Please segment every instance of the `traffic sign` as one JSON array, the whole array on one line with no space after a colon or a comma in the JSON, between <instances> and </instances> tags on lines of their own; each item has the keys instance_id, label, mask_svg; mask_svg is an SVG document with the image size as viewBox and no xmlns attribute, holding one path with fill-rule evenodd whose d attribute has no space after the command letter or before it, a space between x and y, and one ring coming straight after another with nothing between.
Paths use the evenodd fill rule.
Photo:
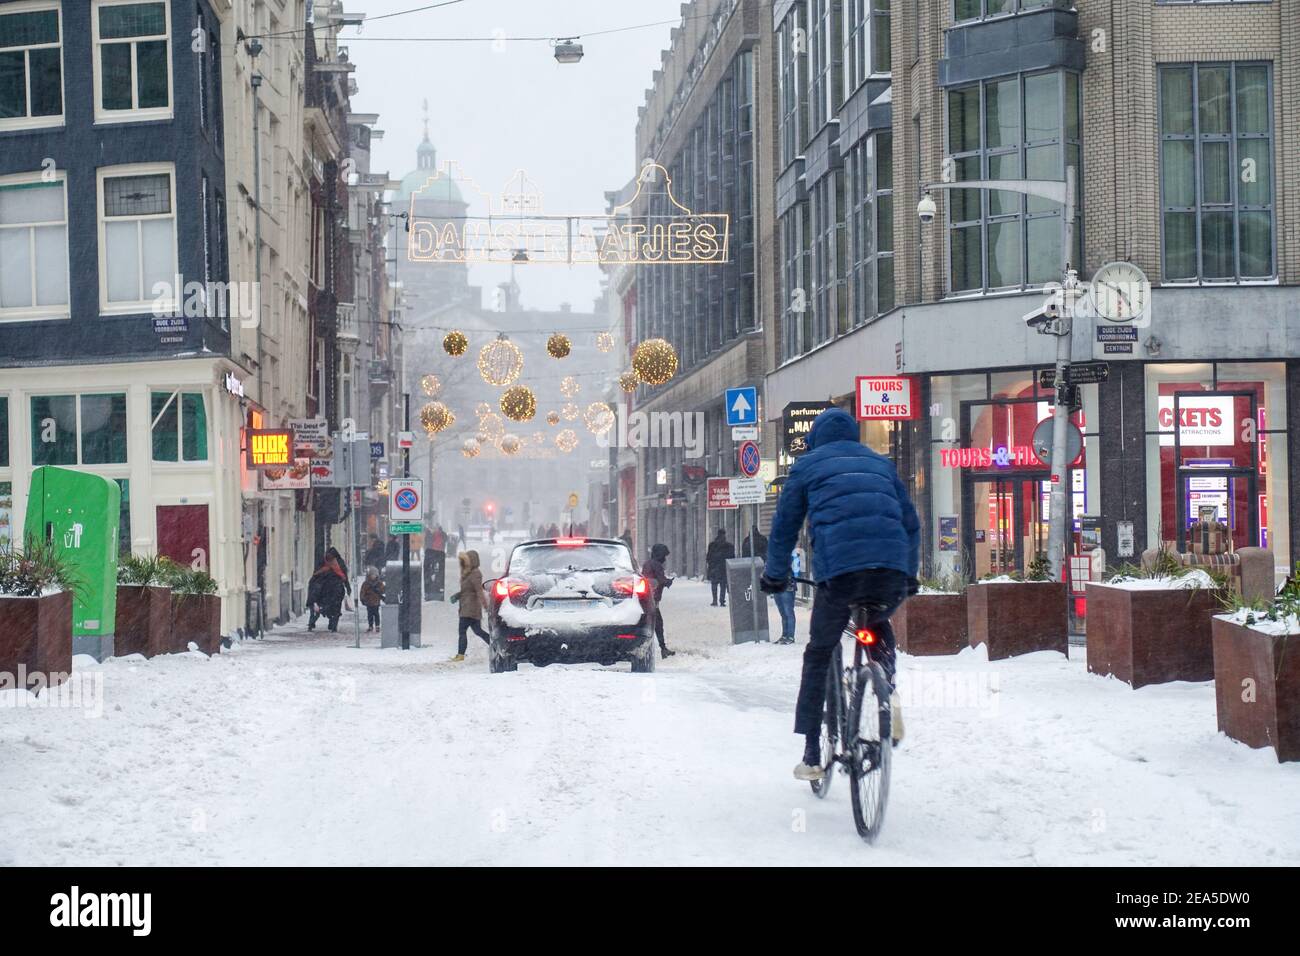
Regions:
<instances>
[{"instance_id":1,"label":"traffic sign","mask_svg":"<svg viewBox=\"0 0 1300 956\"><path fill-rule=\"evenodd\" d=\"M1109 373L1109 364L1100 361L1078 363L1067 366L1066 380L1069 385L1099 384L1108 381ZM1039 388L1047 389L1054 388L1056 381L1056 374L1055 369L1050 368L1039 371Z\"/></svg>"},{"instance_id":2,"label":"traffic sign","mask_svg":"<svg viewBox=\"0 0 1300 956\"><path fill-rule=\"evenodd\" d=\"M734 505L761 504L766 500L766 489L762 478L758 477L729 478L730 499Z\"/></svg>"},{"instance_id":3,"label":"traffic sign","mask_svg":"<svg viewBox=\"0 0 1300 956\"><path fill-rule=\"evenodd\" d=\"M419 533L422 529L423 479L393 479L390 484L390 534L402 534Z\"/></svg>"},{"instance_id":4,"label":"traffic sign","mask_svg":"<svg viewBox=\"0 0 1300 956\"><path fill-rule=\"evenodd\" d=\"M761 455L756 443L752 441L745 441L740 445L738 456L739 470L744 477L751 478L758 474L761 463Z\"/></svg>"},{"instance_id":5,"label":"traffic sign","mask_svg":"<svg viewBox=\"0 0 1300 956\"><path fill-rule=\"evenodd\" d=\"M1039 422L1034 431L1031 441L1035 453L1044 464L1051 465L1054 422L1054 418L1050 417ZM1076 461L1082 452L1083 446L1082 434L1077 425L1068 421L1066 434L1067 442L1066 460L1072 463Z\"/></svg>"},{"instance_id":6,"label":"traffic sign","mask_svg":"<svg viewBox=\"0 0 1300 956\"><path fill-rule=\"evenodd\" d=\"M725 396L727 422L728 426L736 426L753 425L757 423L757 404L756 387L751 386L726 389Z\"/></svg>"},{"instance_id":7,"label":"traffic sign","mask_svg":"<svg viewBox=\"0 0 1300 956\"><path fill-rule=\"evenodd\" d=\"M398 433L398 445L399 449L409 449L413 447L414 443L414 436L413 432L407 431L402 431Z\"/></svg>"},{"instance_id":8,"label":"traffic sign","mask_svg":"<svg viewBox=\"0 0 1300 956\"><path fill-rule=\"evenodd\" d=\"M707 510L733 510L738 506L731 500L730 487L730 478L708 478L707 483Z\"/></svg>"},{"instance_id":9,"label":"traffic sign","mask_svg":"<svg viewBox=\"0 0 1300 956\"><path fill-rule=\"evenodd\" d=\"M579 504L579 497L577 493L570 493L567 500L569 510L577 508Z\"/></svg>"},{"instance_id":10,"label":"traffic sign","mask_svg":"<svg viewBox=\"0 0 1300 956\"><path fill-rule=\"evenodd\" d=\"M383 442L370 442L370 456L371 460L379 460L385 457L385 447Z\"/></svg>"},{"instance_id":11,"label":"traffic sign","mask_svg":"<svg viewBox=\"0 0 1300 956\"><path fill-rule=\"evenodd\" d=\"M738 426L731 429L733 441L758 441L760 436L758 426Z\"/></svg>"}]
</instances>

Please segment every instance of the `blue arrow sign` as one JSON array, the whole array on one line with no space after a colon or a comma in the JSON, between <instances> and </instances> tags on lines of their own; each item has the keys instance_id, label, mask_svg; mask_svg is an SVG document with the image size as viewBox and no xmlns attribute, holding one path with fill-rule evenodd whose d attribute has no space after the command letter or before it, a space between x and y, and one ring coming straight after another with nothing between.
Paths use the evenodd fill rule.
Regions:
<instances>
[{"instance_id":1,"label":"blue arrow sign","mask_svg":"<svg viewBox=\"0 0 1300 956\"><path fill-rule=\"evenodd\" d=\"M750 387L728 388L725 393L725 401L728 426L741 426L757 424L757 408L756 387Z\"/></svg>"}]
</instances>

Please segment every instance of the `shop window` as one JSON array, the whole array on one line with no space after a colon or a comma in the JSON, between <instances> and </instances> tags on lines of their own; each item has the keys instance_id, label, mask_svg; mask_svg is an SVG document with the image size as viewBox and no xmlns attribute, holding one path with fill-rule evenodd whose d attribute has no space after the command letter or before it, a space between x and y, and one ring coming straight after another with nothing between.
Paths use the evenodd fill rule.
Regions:
<instances>
[{"instance_id":1,"label":"shop window","mask_svg":"<svg viewBox=\"0 0 1300 956\"><path fill-rule=\"evenodd\" d=\"M30 401L33 465L86 465L125 464L127 460L127 422L125 393L48 396L33 396Z\"/></svg>"},{"instance_id":2,"label":"shop window","mask_svg":"<svg viewBox=\"0 0 1300 956\"><path fill-rule=\"evenodd\" d=\"M60 8L56 2L28 5L21 11L0 15L0 129L19 129L63 123L63 105Z\"/></svg>"},{"instance_id":3,"label":"shop window","mask_svg":"<svg viewBox=\"0 0 1300 956\"><path fill-rule=\"evenodd\" d=\"M1160 67L1161 191L1163 230L1163 277L1166 282L1223 282L1272 278L1275 274L1272 159L1273 147L1270 65L1258 63L1214 63Z\"/></svg>"},{"instance_id":4,"label":"shop window","mask_svg":"<svg viewBox=\"0 0 1300 956\"><path fill-rule=\"evenodd\" d=\"M80 401L80 424L81 458L83 464L102 464L125 463L127 459L126 394L105 394L101 395L82 395Z\"/></svg>"},{"instance_id":5,"label":"shop window","mask_svg":"<svg viewBox=\"0 0 1300 956\"><path fill-rule=\"evenodd\" d=\"M120 491L119 532L119 552L126 555L132 551L131 523L130 518L130 480L126 478L115 478Z\"/></svg>"},{"instance_id":6,"label":"shop window","mask_svg":"<svg viewBox=\"0 0 1300 956\"><path fill-rule=\"evenodd\" d=\"M34 396L30 400L31 419L32 462L34 466L49 465L78 465L76 409L76 396L63 396Z\"/></svg>"},{"instance_id":7,"label":"shop window","mask_svg":"<svg viewBox=\"0 0 1300 956\"><path fill-rule=\"evenodd\" d=\"M9 407L7 398L0 397L0 468L8 468L10 464L9 439Z\"/></svg>"},{"instance_id":8,"label":"shop window","mask_svg":"<svg viewBox=\"0 0 1300 956\"><path fill-rule=\"evenodd\" d=\"M8 481L0 481L0 548L10 544L14 541L15 529L13 510L13 500L12 483Z\"/></svg>"}]
</instances>

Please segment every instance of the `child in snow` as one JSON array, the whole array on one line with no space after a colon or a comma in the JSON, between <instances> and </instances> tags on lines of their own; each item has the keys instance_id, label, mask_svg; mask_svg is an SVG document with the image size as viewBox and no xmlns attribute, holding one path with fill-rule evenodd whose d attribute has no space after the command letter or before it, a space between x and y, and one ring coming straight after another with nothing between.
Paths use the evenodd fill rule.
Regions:
<instances>
[{"instance_id":1,"label":"child in snow","mask_svg":"<svg viewBox=\"0 0 1300 956\"><path fill-rule=\"evenodd\" d=\"M378 630L380 626L380 606L383 601L385 593L385 585L376 567L368 567L367 575L360 589L360 600L366 608L368 625L366 633L372 633Z\"/></svg>"}]
</instances>

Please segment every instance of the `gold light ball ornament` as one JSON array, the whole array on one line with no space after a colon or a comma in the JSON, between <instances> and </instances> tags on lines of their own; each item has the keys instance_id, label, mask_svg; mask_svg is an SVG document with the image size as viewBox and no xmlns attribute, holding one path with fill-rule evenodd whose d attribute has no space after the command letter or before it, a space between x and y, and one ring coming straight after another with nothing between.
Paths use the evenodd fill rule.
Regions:
<instances>
[{"instance_id":1,"label":"gold light ball ornament","mask_svg":"<svg viewBox=\"0 0 1300 956\"><path fill-rule=\"evenodd\" d=\"M431 398L436 398L442 389L442 384L440 379L435 374L427 374L420 379L420 386L425 395Z\"/></svg>"},{"instance_id":2,"label":"gold light ball ornament","mask_svg":"<svg viewBox=\"0 0 1300 956\"><path fill-rule=\"evenodd\" d=\"M556 435L555 442L556 446L562 451L566 453L571 453L577 446L579 442L576 432L572 429L564 429Z\"/></svg>"},{"instance_id":3,"label":"gold light ball ornament","mask_svg":"<svg viewBox=\"0 0 1300 956\"><path fill-rule=\"evenodd\" d=\"M567 398L575 398L580 391L581 387L577 379L572 376L567 376L561 381L560 388L561 394Z\"/></svg>"},{"instance_id":4,"label":"gold light ball ornament","mask_svg":"<svg viewBox=\"0 0 1300 956\"><path fill-rule=\"evenodd\" d=\"M518 385L505 390L500 400L500 408L505 417L513 421L522 422L532 420L536 413L536 400L533 392L528 386Z\"/></svg>"},{"instance_id":5,"label":"gold light ball ornament","mask_svg":"<svg viewBox=\"0 0 1300 956\"><path fill-rule=\"evenodd\" d=\"M494 412L490 412L482 417L479 424L481 432L486 435L488 440L486 443L491 443L499 439L504 432L505 428L501 416Z\"/></svg>"},{"instance_id":6,"label":"gold light ball ornament","mask_svg":"<svg viewBox=\"0 0 1300 956\"><path fill-rule=\"evenodd\" d=\"M561 333L554 333L549 338L546 346L548 354L555 359L561 359L567 357L571 351L571 342L568 336Z\"/></svg>"},{"instance_id":7,"label":"gold light ball ornament","mask_svg":"<svg viewBox=\"0 0 1300 956\"><path fill-rule=\"evenodd\" d=\"M613 348L615 343L614 336L608 332L601 332L597 334L595 343L598 351L602 353L609 353Z\"/></svg>"},{"instance_id":8,"label":"gold light ball ornament","mask_svg":"<svg viewBox=\"0 0 1300 956\"><path fill-rule=\"evenodd\" d=\"M454 357L459 357L465 354L468 348L469 343L467 338L463 332L457 330L448 333L443 340L443 347L447 354Z\"/></svg>"},{"instance_id":9,"label":"gold light ball ornament","mask_svg":"<svg viewBox=\"0 0 1300 956\"><path fill-rule=\"evenodd\" d=\"M420 422L430 437L439 432L451 426L455 421L455 415L445 403L439 401L425 404L420 411Z\"/></svg>"},{"instance_id":10,"label":"gold light ball ornament","mask_svg":"<svg viewBox=\"0 0 1300 956\"><path fill-rule=\"evenodd\" d=\"M675 375L678 367L678 358L674 348L667 340L660 338L646 340L638 344L633 355L633 369L641 382L655 386L665 384Z\"/></svg>"},{"instance_id":11,"label":"gold light ball ornament","mask_svg":"<svg viewBox=\"0 0 1300 956\"><path fill-rule=\"evenodd\" d=\"M470 459L477 457L481 452L481 444L479 440L475 438L469 438L462 444L461 453L465 458Z\"/></svg>"},{"instance_id":12,"label":"gold light ball ornament","mask_svg":"<svg viewBox=\"0 0 1300 956\"><path fill-rule=\"evenodd\" d=\"M498 338L484 346L480 351L477 364L481 376L488 384L500 387L508 386L515 382L521 374L524 362L521 349L502 334Z\"/></svg>"},{"instance_id":13,"label":"gold light ball ornament","mask_svg":"<svg viewBox=\"0 0 1300 956\"><path fill-rule=\"evenodd\" d=\"M593 402L584 410L584 419L589 430L595 435L603 435L611 429L616 421L613 411L604 402Z\"/></svg>"},{"instance_id":14,"label":"gold light ball ornament","mask_svg":"<svg viewBox=\"0 0 1300 956\"><path fill-rule=\"evenodd\" d=\"M546 441L545 433L541 431L537 431L532 434L531 439L532 442L537 445L543 445Z\"/></svg>"},{"instance_id":15,"label":"gold light ball ornament","mask_svg":"<svg viewBox=\"0 0 1300 956\"><path fill-rule=\"evenodd\" d=\"M512 434L506 434L501 439L498 446L503 454L510 456L517 454L522 446L521 440L516 436Z\"/></svg>"},{"instance_id":16,"label":"gold light ball ornament","mask_svg":"<svg viewBox=\"0 0 1300 956\"><path fill-rule=\"evenodd\" d=\"M618 384L621 390L627 393L631 393L635 391L639 384L639 380L636 374L630 370L621 374L618 379Z\"/></svg>"},{"instance_id":17,"label":"gold light ball ornament","mask_svg":"<svg viewBox=\"0 0 1300 956\"><path fill-rule=\"evenodd\" d=\"M580 410L576 404L572 402L567 402L561 409L561 416L567 421L572 421L576 419L580 413Z\"/></svg>"},{"instance_id":18,"label":"gold light ball ornament","mask_svg":"<svg viewBox=\"0 0 1300 956\"><path fill-rule=\"evenodd\" d=\"M547 424L553 426L558 425L560 421L560 416L559 412L553 410L547 413L546 420Z\"/></svg>"}]
</instances>

